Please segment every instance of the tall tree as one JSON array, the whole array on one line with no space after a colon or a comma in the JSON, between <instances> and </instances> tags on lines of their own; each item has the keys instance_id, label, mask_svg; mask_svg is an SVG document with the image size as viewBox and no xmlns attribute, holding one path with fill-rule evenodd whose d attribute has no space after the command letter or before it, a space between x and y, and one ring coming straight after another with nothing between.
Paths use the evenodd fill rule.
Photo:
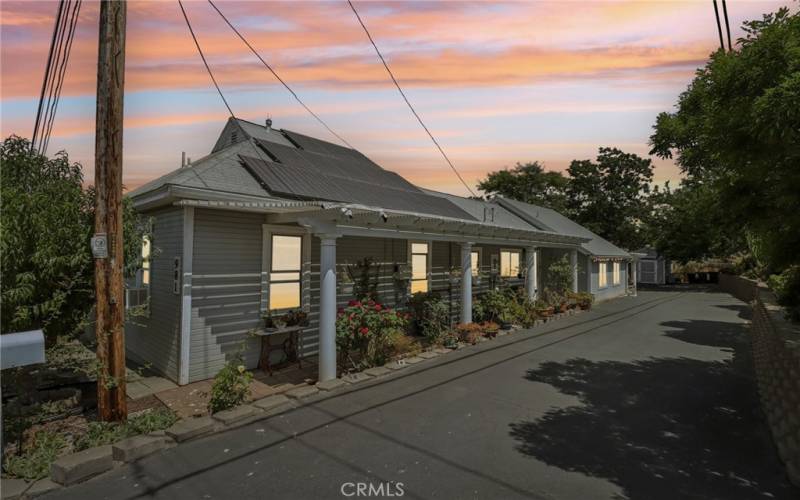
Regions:
<instances>
[{"instance_id":1,"label":"tall tree","mask_svg":"<svg viewBox=\"0 0 800 500\"><path fill-rule=\"evenodd\" d=\"M800 261L800 153L800 15L783 8L744 24L745 37L738 40L739 49L731 52L715 52L705 67L698 70L695 78L680 97L675 113L662 113L658 116L651 139L652 153L665 158L674 157L693 186L701 185L706 198L716 198L716 203L687 204L700 212L693 215L695 219L708 218L723 228L729 241L736 241L735 235L745 233L748 248L775 272Z\"/></svg>"},{"instance_id":2,"label":"tall tree","mask_svg":"<svg viewBox=\"0 0 800 500\"><path fill-rule=\"evenodd\" d=\"M646 216L648 208L648 196L653 176L653 166L651 160L614 148L600 147L595 163L589 160L574 160L567 169L570 178L567 189L568 211L574 215L576 221L617 245L632 250L646 244L646 234L642 223Z\"/></svg>"},{"instance_id":3,"label":"tall tree","mask_svg":"<svg viewBox=\"0 0 800 500\"><path fill-rule=\"evenodd\" d=\"M93 284L94 270L89 241L93 231L93 189L84 189L81 165L70 162L66 152L60 152L51 159L32 151L28 140L12 136L0 144L0 201L0 272L3 278L0 324L2 333L42 328L49 342L58 336L80 333L91 309L94 296ZM125 226L124 249L127 275L132 275L141 257L141 244L147 222L137 216L127 199L124 204L123 222Z\"/></svg>"},{"instance_id":4,"label":"tall tree","mask_svg":"<svg viewBox=\"0 0 800 500\"><path fill-rule=\"evenodd\" d=\"M566 189L569 181L561 172L551 171L546 171L538 161L523 163L518 162L514 168L490 172L485 179L479 182L478 188L488 194L497 195L524 202L547 207L563 213L567 208Z\"/></svg>"}]
</instances>

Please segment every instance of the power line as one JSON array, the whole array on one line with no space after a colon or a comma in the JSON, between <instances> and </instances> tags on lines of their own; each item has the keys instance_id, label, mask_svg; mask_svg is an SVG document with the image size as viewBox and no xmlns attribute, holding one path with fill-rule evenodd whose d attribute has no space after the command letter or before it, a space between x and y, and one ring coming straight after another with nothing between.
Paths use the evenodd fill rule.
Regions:
<instances>
[{"instance_id":1,"label":"power line","mask_svg":"<svg viewBox=\"0 0 800 500\"><path fill-rule=\"evenodd\" d=\"M42 151L46 153L49 143L57 109L64 80L67 69L76 27L82 2L82 0L78 0L75 4L69 22L69 31L65 41L64 52L59 69L59 73L57 79L58 84L55 93L54 103L51 112L51 114L45 135L45 139Z\"/></svg>"},{"instance_id":2,"label":"power line","mask_svg":"<svg viewBox=\"0 0 800 500\"><path fill-rule=\"evenodd\" d=\"M713 0L714 11L715 13L716 23L718 30L719 39L721 51L725 52L725 48L720 20L719 12L717 2L717 0Z\"/></svg>"},{"instance_id":3,"label":"power line","mask_svg":"<svg viewBox=\"0 0 800 500\"><path fill-rule=\"evenodd\" d=\"M408 106L412 113L429 136L453 171L461 182L473 196L477 196L474 191L470 188L435 138L418 114L403 91L373 39L367 28L361 18L351 0L347 0L349 5L367 36L370 42L374 48L378 56L400 94Z\"/></svg>"},{"instance_id":4,"label":"power line","mask_svg":"<svg viewBox=\"0 0 800 500\"><path fill-rule=\"evenodd\" d=\"M229 112L231 117L236 118L236 117L224 96L210 68L196 37L181 0L178 0L179 5L184 18L193 40L200 56L211 79L218 93Z\"/></svg>"},{"instance_id":5,"label":"power line","mask_svg":"<svg viewBox=\"0 0 800 500\"><path fill-rule=\"evenodd\" d=\"M334 131L315 113L308 107L292 89L262 57L232 23L228 19L214 3L212 0L208 0L209 4L215 9L220 16L249 49L273 75L291 94L298 103L326 129L333 135L343 143L352 149L356 149L351 144Z\"/></svg>"},{"instance_id":6,"label":"power line","mask_svg":"<svg viewBox=\"0 0 800 500\"><path fill-rule=\"evenodd\" d=\"M725 24L727 36L728 44L729 51L732 51L731 37L729 24L726 4L726 0L722 0L722 4Z\"/></svg>"},{"instance_id":7,"label":"power line","mask_svg":"<svg viewBox=\"0 0 800 500\"><path fill-rule=\"evenodd\" d=\"M36 142L40 124L45 97L45 93L48 87L48 83L56 42L58 32L63 10L64 2L59 2L57 13L54 23L53 33L52 37L44 74L42 84L35 122L31 140L31 149L33 149Z\"/></svg>"}]
</instances>

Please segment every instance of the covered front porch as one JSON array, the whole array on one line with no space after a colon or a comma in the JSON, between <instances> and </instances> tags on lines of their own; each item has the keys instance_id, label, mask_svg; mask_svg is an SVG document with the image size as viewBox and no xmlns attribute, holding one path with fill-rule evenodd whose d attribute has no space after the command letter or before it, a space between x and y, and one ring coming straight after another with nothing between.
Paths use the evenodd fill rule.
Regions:
<instances>
[{"instance_id":1,"label":"covered front porch","mask_svg":"<svg viewBox=\"0 0 800 500\"><path fill-rule=\"evenodd\" d=\"M354 298L362 281L367 280L384 305L402 310L414 292L434 292L447 302L452 323L471 323L473 297L502 285L523 286L528 297L533 300L544 286L543 270L547 263L568 255L573 270L572 291L585 291L587 269L579 255L580 244L586 239L543 231L501 227L490 220L475 222L339 203L301 205L291 201L283 207L216 203L184 200L179 204L204 212L229 210L262 213L260 309L263 313L298 307L308 313L309 322L301 348L304 355L317 357L319 382L337 378L336 312ZM257 353L257 345L248 345L248 352ZM297 253L296 265L291 264L291 253ZM256 362L250 354L248 365ZM203 310L194 313L202 318Z\"/></svg>"}]
</instances>

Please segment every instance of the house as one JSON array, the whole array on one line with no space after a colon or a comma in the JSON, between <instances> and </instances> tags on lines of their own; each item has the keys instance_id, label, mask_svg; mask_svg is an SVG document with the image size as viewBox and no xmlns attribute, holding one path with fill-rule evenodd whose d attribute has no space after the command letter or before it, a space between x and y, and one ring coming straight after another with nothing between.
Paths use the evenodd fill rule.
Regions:
<instances>
[{"instance_id":1,"label":"house","mask_svg":"<svg viewBox=\"0 0 800 500\"><path fill-rule=\"evenodd\" d=\"M145 291L145 314L126 324L127 354L182 385L214 376L231 356L242 348L248 368L256 367L259 353L257 340L247 334L260 324L263 312L300 307L308 313L310 321L301 348L305 355L318 355L320 381L336 377L335 319L338 307L344 306L353 294L352 270L367 266L384 304L402 307L412 292L436 291L448 300L454 321L471 322L472 296L504 283L523 286L532 299L543 286L547 263L567 254L574 266L573 291L587 290L601 300L627 294L630 255L551 210L499 198L491 201L473 200L418 188L397 174L383 169L358 151L300 134L231 118L208 156L147 183L129 194L137 210L151 218L151 238L143 247L143 263L138 282Z\"/></svg>"},{"instance_id":2,"label":"house","mask_svg":"<svg viewBox=\"0 0 800 500\"><path fill-rule=\"evenodd\" d=\"M671 264L669 260L655 249L651 247L644 247L633 252L637 257L638 277L638 283L658 285L664 285L670 281L671 269Z\"/></svg>"}]
</instances>

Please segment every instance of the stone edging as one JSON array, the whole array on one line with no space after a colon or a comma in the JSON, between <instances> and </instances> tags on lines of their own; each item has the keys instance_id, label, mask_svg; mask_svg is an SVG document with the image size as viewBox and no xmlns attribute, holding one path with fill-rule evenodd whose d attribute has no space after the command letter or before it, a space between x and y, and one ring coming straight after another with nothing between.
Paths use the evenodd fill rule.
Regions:
<instances>
[{"instance_id":1,"label":"stone edging","mask_svg":"<svg viewBox=\"0 0 800 500\"><path fill-rule=\"evenodd\" d=\"M2 500L10 500L34 498L62 487L69 486L91 479L124 464L134 462L155 452L173 447L181 443L244 426L259 420L302 406L302 400L325 393L340 392L361 383L383 377L405 368L471 345L460 342L455 349L437 347L410 357L390 362L383 366L373 367L332 380L315 384L296 387L281 394L272 395L265 398L208 416L180 420L168 429L149 434L130 437L116 443L92 448L60 457L51 466L50 477L30 483L20 479L3 479ZM537 320L531 328L584 311L577 307L564 313L555 314L544 320ZM510 330L498 332L498 337L512 334L520 330L530 330L515 326ZM492 340L484 336L479 343Z\"/></svg>"}]
</instances>

